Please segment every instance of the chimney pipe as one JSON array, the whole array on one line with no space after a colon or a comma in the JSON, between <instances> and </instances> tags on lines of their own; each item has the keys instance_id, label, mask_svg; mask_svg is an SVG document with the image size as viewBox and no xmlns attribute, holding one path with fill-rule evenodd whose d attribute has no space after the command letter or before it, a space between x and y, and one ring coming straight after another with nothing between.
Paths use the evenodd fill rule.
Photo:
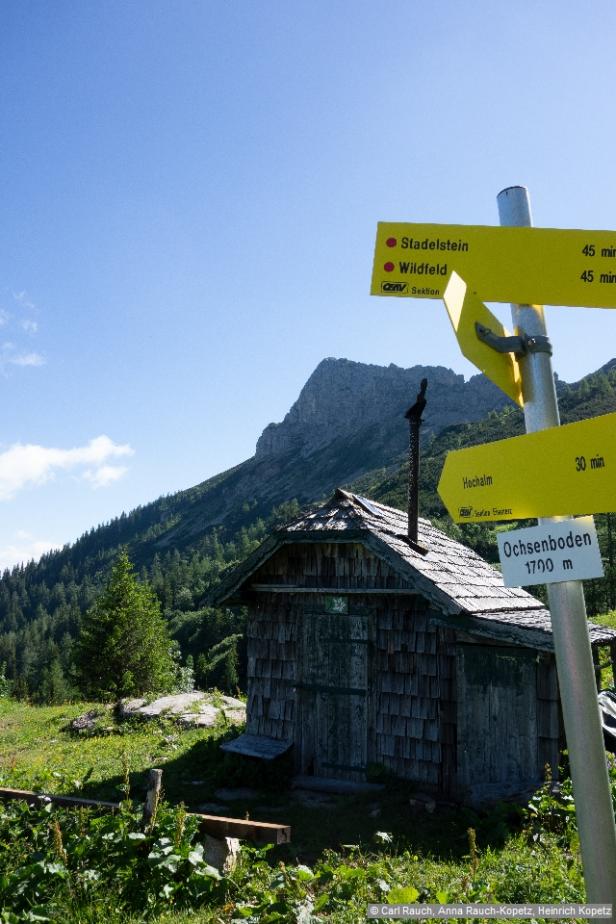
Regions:
<instances>
[{"instance_id":1,"label":"chimney pipe","mask_svg":"<svg viewBox=\"0 0 616 924\"><path fill-rule=\"evenodd\" d=\"M409 464L408 487L408 538L416 544L418 541L418 516L420 451L419 444L419 430L421 423L421 419L426 403L425 395L427 387L427 377L421 380L420 389L415 404L406 411L405 416L409 421Z\"/></svg>"}]
</instances>

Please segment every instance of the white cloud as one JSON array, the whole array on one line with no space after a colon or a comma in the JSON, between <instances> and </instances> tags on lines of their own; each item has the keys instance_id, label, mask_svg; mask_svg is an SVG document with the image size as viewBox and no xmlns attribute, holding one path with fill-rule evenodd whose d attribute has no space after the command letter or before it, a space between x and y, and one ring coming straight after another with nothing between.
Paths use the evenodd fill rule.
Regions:
<instances>
[{"instance_id":1,"label":"white cloud","mask_svg":"<svg viewBox=\"0 0 616 924\"><path fill-rule=\"evenodd\" d=\"M124 476L128 470L125 466L104 465L94 470L88 470L83 474L84 479L90 482L95 489L107 487Z\"/></svg>"},{"instance_id":2,"label":"white cloud","mask_svg":"<svg viewBox=\"0 0 616 924\"><path fill-rule=\"evenodd\" d=\"M11 317L10 313L3 309L0 309L0 327L7 324Z\"/></svg>"},{"instance_id":3,"label":"white cloud","mask_svg":"<svg viewBox=\"0 0 616 924\"><path fill-rule=\"evenodd\" d=\"M22 327L28 334L35 334L38 330L38 323L35 321L30 319L26 319L21 322Z\"/></svg>"},{"instance_id":4,"label":"white cloud","mask_svg":"<svg viewBox=\"0 0 616 924\"><path fill-rule=\"evenodd\" d=\"M96 487L101 487L118 479L124 473L125 469L118 474L116 470L123 467L106 465L109 459L134 455L134 450L127 444L117 444L105 435L101 435L84 446L67 449L49 448L32 444L16 444L0 454L0 500L9 500L20 490L29 485L41 485L53 478L56 472L78 469L88 465L90 473L88 480ZM104 472L106 468L112 470L111 474Z\"/></svg>"},{"instance_id":5,"label":"white cloud","mask_svg":"<svg viewBox=\"0 0 616 924\"><path fill-rule=\"evenodd\" d=\"M41 354L34 352L20 352L14 342L6 341L0 346L0 369L10 365L25 367L41 366L45 364L45 359Z\"/></svg>"},{"instance_id":6,"label":"white cloud","mask_svg":"<svg viewBox=\"0 0 616 924\"><path fill-rule=\"evenodd\" d=\"M45 553L51 550L60 548L61 544L52 540L34 538L31 534L23 530L19 530L14 537L16 541L0 548L0 572L31 560L37 560Z\"/></svg>"},{"instance_id":7,"label":"white cloud","mask_svg":"<svg viewBox=\"0 0 616 924\"><path fill-rule=\"evenodd\" d=\"M35 352L16 354L6 359L5 361L12 365L23 366L40 366L45 364L45 360L43 356Z\"/></svg>"}]
</instances>

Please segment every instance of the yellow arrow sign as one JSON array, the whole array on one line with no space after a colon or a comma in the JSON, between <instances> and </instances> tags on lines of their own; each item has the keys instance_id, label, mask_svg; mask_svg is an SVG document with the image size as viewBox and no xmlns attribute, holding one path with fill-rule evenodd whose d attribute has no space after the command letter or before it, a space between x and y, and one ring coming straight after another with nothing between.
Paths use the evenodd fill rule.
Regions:
<instances>
[{"instance_id":1,"label":"yellow arrow sign","mask_svg":"<svg viewBox=\"0 0 616 924\"><path fill-rule=\"evenodd\" d=\"M378 223L371 291L373 295L441 298L453 270L472 282L473 292L486 301L616 308L616 231L594 231L516 227L393 223Z\"/></svg>"},{"instance_id":2,"label":"yellow arrow sign","mask_svg":"<svg viewBox=\"0 0 616 924\"><path fill-rule=\"evenodd\" d=\"M475 326L477 322L487 328L501 338L510 335L500 322L478 298L468 291L467 285L459 275L453 272L444 293L443 299L462 353L493 381L503 391L517 403L523 407L521 374L518 362L512 353L499 353L478 338Z\"/></svg>"},{"instance_id":3,"label":"yellow arrow sign","mask_svg":"<svg viewBox=\"0 0 616 924\"><path fill-rule=\"evenodd\" d=\"M538 432L448 453L437 490L455 522L474 522L576 514L589 514L616 510L616 412L606 415Z\"/></svg>"}]
</instances>

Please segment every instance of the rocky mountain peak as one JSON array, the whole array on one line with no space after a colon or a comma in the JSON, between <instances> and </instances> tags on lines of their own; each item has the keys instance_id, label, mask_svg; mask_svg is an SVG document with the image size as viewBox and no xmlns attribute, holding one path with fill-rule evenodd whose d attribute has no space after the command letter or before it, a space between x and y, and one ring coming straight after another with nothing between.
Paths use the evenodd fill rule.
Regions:
<instances>
[{"instance_id":1,"label":"rocky mountain peak","mask_svg":"<svg viewBox=\"0 0 616 924\"><path fill-rule=\"evenodd\" d=\"M422 378L428 378L428 409L425 416L424 432L440 430L453 423L480 418L490 410L503 406L507 400L484 376L475 376L466 383L463 376L441 366L415 366L405 369L392 364L386 367L330 357L321 361L302 388L299 396L282 422L268 424L257 443L256 458L294 451L306 455L335 438L351 434L370 425L398 426L402 435L405 431L404 412L415 400Z\"/></svg>"}]
</instances>

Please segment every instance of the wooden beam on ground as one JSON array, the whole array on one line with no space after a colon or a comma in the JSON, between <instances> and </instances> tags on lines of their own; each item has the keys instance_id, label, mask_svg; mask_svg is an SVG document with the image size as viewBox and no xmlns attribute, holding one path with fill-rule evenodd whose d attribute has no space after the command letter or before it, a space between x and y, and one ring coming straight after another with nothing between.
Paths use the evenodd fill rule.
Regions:
<instances>
[{"instance_id":1,"label":"wooden beam on ground","mask_svg":"<svg viewBox=\"0 0 616 924\"><path fill-rule=\"evenodd\" d=\"M221 838L226 837L252 840L258 843L271 843L280 844L289 843L291 838L291 828L287 825L197 813L186 813L199 819L201 830L213 837ZM120 807L120 803L53 794L38 793L30 791L5 788L0 788L0 800L18 800L38 805L49 802L66 807L82 807L97 808L109 811L117 811Z\"/></svg>"},{"instance_id":2,"label":"wooden beam on ground","mask_svg":"<svg viewBox=\"0 0 616 924\"><path fill-rule=\"evenodd\" d=\"M102 801L62 795L40 793L31 791L6 788L0 788L0 800L16 800L25 801L31 804L38 804L50 802L61 806L70 807L79 807L102 808L109 811L117 811L120 807L120 803L116 802Z\"/></svg>"},{"instance_id":3,"label":"wooden beam on ground","mask_svg":"<svg viewBox=\"0 0 616 924\"><path fill-rule=\"evenodd\" d=\"M223 816L189 813L200 820L202 830L212 836L219 838L225 837L248 838L258 843L270 843L281 844L290 843L291 835L291 828L286 825L225 817Z\"/></svg>"}]
</instances>

